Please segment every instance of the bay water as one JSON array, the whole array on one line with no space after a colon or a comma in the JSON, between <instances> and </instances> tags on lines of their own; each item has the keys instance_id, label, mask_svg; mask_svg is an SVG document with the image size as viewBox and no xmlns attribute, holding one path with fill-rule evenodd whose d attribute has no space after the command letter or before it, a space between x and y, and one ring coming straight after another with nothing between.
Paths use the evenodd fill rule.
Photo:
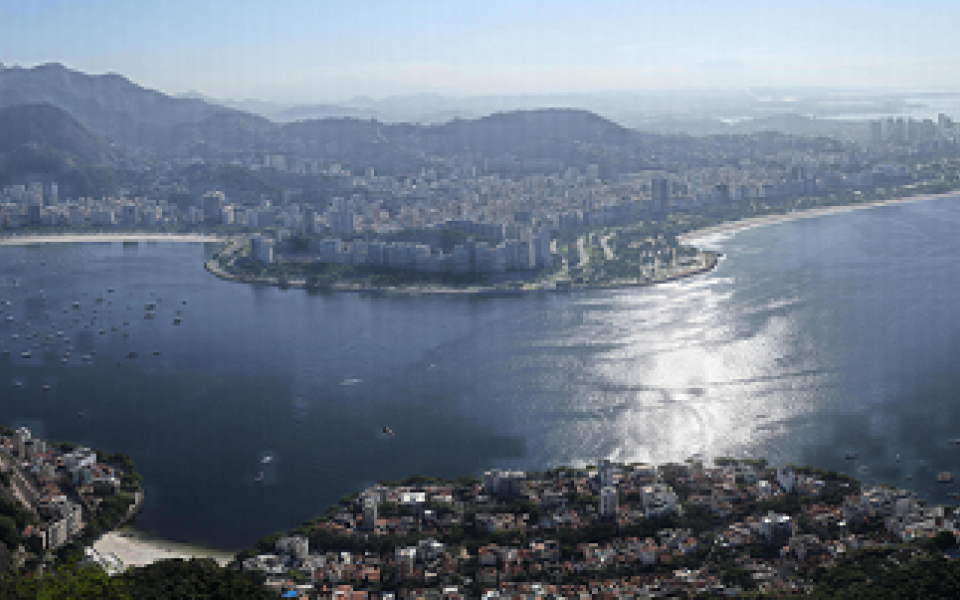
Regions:
<instances>
[{"instance_id":1,"label":"bay water","mask_svg":"<svg viewBox=\"0 0 960 600\"><path fill-rule=\"evenodd\" d=\"M0 246L0 302L0 372L0 424L30 427L35 435L132 455L145 479L147 501L137 527L157 537L227 549L246 547L258 537L320 515L340 497L375 483L420 474L453 478L495 467L534 470L607 458L627 462L679 462L695 456L765 457L773 463L810 464L916 490L930 501L952 503L952 486L935 484L937 471L958 471L960 418L960 200L945 198L776 224L701 241L726 256L714 271L682 281L645 288L499 298L430 296L385 298L236 284L216 279L202 268L216 247L199 243L88 243Z\"/></svg>"}]
</instances>

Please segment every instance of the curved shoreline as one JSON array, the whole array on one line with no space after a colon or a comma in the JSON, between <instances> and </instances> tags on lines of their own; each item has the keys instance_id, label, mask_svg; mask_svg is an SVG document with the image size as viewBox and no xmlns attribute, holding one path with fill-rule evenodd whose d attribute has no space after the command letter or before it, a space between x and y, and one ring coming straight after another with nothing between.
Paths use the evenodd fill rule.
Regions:
<instances>
[{"instance_id":1,"label":"curved shoreline","mask_svg":"<svg viewBox=\"0 0 960 600\"><path fill-rule=\"evenodd\" d=\"M0 245L27 245L57 243L79 243L102 242L131 241L197 242L222 242L229 239L209 234L166 234L136 233L67 233L63 234L53 234L13 236L0 236Z\"/></svg>"},{"instance_id":2,"label":"curved shoreline","mask_svg":"<svg viewBox=\"0 0 960 600\"><path fill-rule=\"evenodd\" d=\"M904 197L886 200L808 209L781 214L775 214L722 223L682 234L677 238L681 243L694 245L699 241L715 236L729 234L752 228L798 220L890 205L914 203L943 198L960 197L960 190L951 192Z\"/></svg>"},{"instance_id":3,"label":"curved shoreline","mask_svg":"<svg viewBox=\"0 0 960 600\"><path fill-rule=\"evenodd\" d=\"M550 284L516 289L479 286L462 288L439 286L366 287L360 284L342 283L313 288L306 286L305 282L290 281L285 287L325 293L338 293L347 292L380 297L459 296L513 297L534 294L623 289L667 283L706 273L716 268L720 257L717 253L705 252L706 262L697 267L678 270L674 273L655 279L640 281L619 280L600 284L582 285L566 284L557 286L555 281ZM681 234L677 238L681 243L694 246L713 237L731 234L748 229L792 221L890 205L920 202L943 198L960 197L960 190L950 192L903 197L886 200L807 209L726 222ZM236 238L207 234L183 234L135 233L74 233L14 236L0 236L0 245L30 245L34 244L135 241L196 242L226 243ZM240 279L221 269L217 261L219 254L204 264L205 269L219 279L230 282L283 287L277 279Z\"/></svg>"},{"instance_id":4,"label":"curved shoreline","mask_svg":"<svg viewBox=\"0 0 960 600\"><path fill-rule=\"evenodd\" d=\"M681 269L656 279L640 281L618 280L605 284L577 285L513 289L489 287L476 287L466 288L415 286L382 288L378 287L366 287L359 284L344 283L321 287L309 287L296 281L287 283L285 289L299 289L320 293L353 293L374 297L408 297L431 296L466 297L515 297L539 294L561 294L590 291L615 290L650 286L673 282L709 272L718 265L721 254L705 251L706 263L696 267ZM215 276L225 281L275 287L283 287L275 280L244 280L222 275L220 270L214 267L215 259L205 263L206 270Z\"/></svg>"},{"instance_id":5,"label":"curved shoreline","mask_svg":"<svg viewBox=\"0 0 960 600\"><path fill-rule=\"evenodd\" d=\"M236 553L155 538L131 527L126 527L119 530L113 530L102 535L91 547L101 554L115 556L126 567L145 566L157 561L170 559L211 558L215 560L222 566L226 566L233 558Z\"/></svg>"}]
</instances>

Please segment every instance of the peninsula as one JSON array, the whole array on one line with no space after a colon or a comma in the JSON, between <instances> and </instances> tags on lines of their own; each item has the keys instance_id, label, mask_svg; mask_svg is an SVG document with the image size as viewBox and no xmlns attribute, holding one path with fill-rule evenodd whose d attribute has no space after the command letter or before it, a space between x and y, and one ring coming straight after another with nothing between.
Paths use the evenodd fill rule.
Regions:
<instances>
[{"instance_id":1,"label":"peninsula","mask_svg":"<svg viewBox=\"0 0 960 600\"><path fill-rule=\"evenodd\" d=\"M176 99L138 86L118 75L112 83L55 64L34 69L0 70L0 75L26 90L25 105L0 107L0 121L11 124L11 138L0 150L0 239L66 241L90 234L96 239L218 239L229 245L206 267L218 276L236 281L320 290L394 294L503 294L648 285L701 273L714 267L717 256L686 244L705 228L762 222L801 212L927 196L960 190L960 127L946 114L932 120L882 118L835 128L836 122L810 119L803 131L830 131L830 136L800 135L784 120L772 120L790 132L758 131L737 135L655 134L626 127L589 111L576 109L515 110L432 125L329 118L282 123L197 100ZM91 115L112 114L102 99L121 93L132 106L150 106L158 98L178 109L160 114L126 115L123 127Z\"/></svg>"}]
</instances>

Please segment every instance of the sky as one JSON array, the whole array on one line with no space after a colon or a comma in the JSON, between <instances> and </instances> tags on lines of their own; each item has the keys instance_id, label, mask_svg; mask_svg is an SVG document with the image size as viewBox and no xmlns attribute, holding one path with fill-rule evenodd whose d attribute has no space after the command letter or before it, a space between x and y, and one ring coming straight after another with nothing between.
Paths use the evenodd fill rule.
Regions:
<instances>
[{"instance_id":1,"label":"sky","mask_svg":"<svg viewBox=\"0 0 960 600\"><path fill-rule=\"evenodd\" d=\"M172 94L194 91L218 99L300 102L427 93L450 95L502 95L760 87L815 87L960 89L960 0L741 0L595 0L574 2L566 0L273 0L0 0L0 63L29 67L54 61L88 73L119 73L144 86Z\"/></svg>"}]
</instances>

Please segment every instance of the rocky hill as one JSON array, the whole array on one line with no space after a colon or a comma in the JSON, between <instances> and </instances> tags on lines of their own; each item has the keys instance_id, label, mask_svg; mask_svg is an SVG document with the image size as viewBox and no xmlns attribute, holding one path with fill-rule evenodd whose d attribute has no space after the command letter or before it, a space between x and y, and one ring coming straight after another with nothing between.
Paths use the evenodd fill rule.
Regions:
<instances>
[{"instance_id":1,"label":"rocky hill","mask_svg":"<svg viewBox=\"0 0 960 600\"><path fill-rule=\"evenodd\" d=\"M88 165L99 166L112 164L117 156L117 151L99 137L91 132L66 111L49 104L26 104L0 108L0 157L6 157L13 154L23 152L26 148L48 151L59 155L65 160Z\"/></svg>"},{"instance_id":2,"label":"rocky hill","mask_svg":"<svg viewBox=\"0 0 960 600\"><path fill-rule=\"evenodd\" d=\"M91 75L69 69L59 64L53 63L30 68L0 68L0 107L28 104L49 104L68 112L88 129L106 138L135 147L161 151L178 141L177 134L185 126L200 124L220 113L233 112L236 119L262 124L265 119L191 98L176 98L140 86L117 74ZM212 127L212 133L217 134L222 128Z\"/></svg>"}]
</instances>

